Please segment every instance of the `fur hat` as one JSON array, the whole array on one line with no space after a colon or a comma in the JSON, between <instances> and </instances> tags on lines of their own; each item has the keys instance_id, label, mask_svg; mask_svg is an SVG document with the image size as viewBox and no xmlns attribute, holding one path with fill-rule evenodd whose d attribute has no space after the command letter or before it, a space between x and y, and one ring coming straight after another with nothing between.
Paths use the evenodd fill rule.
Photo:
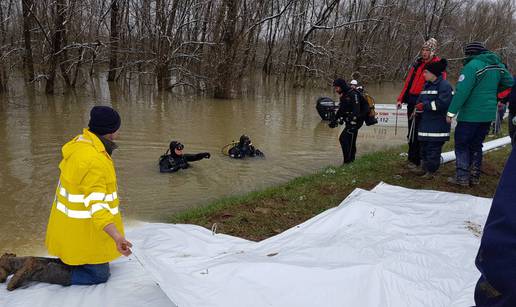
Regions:
<instances>
[{"instance_id":1,"label":"fur hat","mask_svg":"<svg viewBox=\"0 0 516 307\"><path fill-rule=\"evenodd\" d=\"M422 48L430 49L431 53L435 53L438 47L437 40L433 38L429 38L426 42L423 43Z\"/></svg>"}]
</instances>

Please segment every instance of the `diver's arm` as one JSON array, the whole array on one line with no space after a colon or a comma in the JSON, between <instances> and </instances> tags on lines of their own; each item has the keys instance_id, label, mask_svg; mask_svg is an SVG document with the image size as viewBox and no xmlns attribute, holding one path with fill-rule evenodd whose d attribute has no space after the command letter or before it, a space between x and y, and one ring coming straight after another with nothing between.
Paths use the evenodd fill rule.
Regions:
<instances>
[{"instance_id":1,"label":"diver's arm","mask_svg":"<svg viewBox=\"0 0 516 307\"><path fill-rule=\"evenodd\" d=\"M202 152L204 153L192 154L185 154L183 155L184 159L188 162L193 162L201 160L207 158L205 159L209 159L212 156L207 152Z\"/></svg>"}]
</instances>

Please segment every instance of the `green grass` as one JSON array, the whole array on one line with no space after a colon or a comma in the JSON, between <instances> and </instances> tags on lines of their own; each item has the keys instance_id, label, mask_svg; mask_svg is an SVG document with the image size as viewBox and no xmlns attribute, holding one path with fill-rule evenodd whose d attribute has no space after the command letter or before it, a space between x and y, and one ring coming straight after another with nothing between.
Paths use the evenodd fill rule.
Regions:
<instances>
[{"instance_id":1,"label":"green grass","mask_svg":"<svg viewBox=\"0 0 516 307\"><path fill-rule=\"evenodd\" d=\"M227 197L206 205L180 213L172 217L169 222L195 224L210 228L216 223L218 232L229 234L253 240L260 240L272 236L298 224L318 214L327 209L337 205L356 188L370 189L382 181L390 184L419 189L429 189L464 193L486 197L492 197L496 188L500 173L510 152L510 146L486 154L484 160L482 184L474 188L460 188L449 185L446 181L447 177L454 174L454 163L449 163L441 168L436 178L432 180L422 179L405 170L406 158L400 156L400 152L405 152L406 145L400 148L367 154L360 157L352 164L340 167L328 167L315 174L297 178L278 186L240 196Z\"/></svg>"}]
</instances>

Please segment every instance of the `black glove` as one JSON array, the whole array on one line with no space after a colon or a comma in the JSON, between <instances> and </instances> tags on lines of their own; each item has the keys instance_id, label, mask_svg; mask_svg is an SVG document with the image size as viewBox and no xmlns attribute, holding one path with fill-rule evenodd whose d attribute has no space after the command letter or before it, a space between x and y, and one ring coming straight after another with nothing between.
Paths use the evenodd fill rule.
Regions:
<instances>
[{"instance_id":1,"label":"black glove","mask_svg":"<svg viewBox=\"0 0 516 307\"><path fill-rule=\"evenodd\" d=\"M210 153L206 152L207 153L203 153L203 158L206 159L210 159L211 156Z\"/></svg>"},{"instance_id":2,"label":"black glove","mask_svg":"<svg viewBox=\"0 0 516 307\"><path fill-rule=\"evenodd\" d=\"M332 128L336 128L338 125L337 121L333 120L335 121L331 121L329 124L329 127Z\"/></svg>"}]
</instances>

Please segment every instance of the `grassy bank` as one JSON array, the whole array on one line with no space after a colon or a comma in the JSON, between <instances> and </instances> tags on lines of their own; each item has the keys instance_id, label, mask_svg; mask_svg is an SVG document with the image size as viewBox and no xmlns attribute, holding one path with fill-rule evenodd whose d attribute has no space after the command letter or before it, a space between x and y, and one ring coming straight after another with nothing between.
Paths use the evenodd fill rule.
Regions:
<instances>
[{"instance_id":1,"label":"grassy bank","mask_svg":"<svg viewBox=\"0 0 516 307\"><path fill-rule=\"evenodd\" d=\"M417 189L428 189L464 193L486 197L492 197L495 191L501 171L510 152L510 146L487 153L484 157L483 175L480 185L473 188L460 188L449 185L446 181L447 177L454 174L454 163L448 163L441 168L436 178L432 180L427 180L414 175L405 169L406 161L405 157L400 156L400 152L404 152L403 148L367 154L360 157L353 164L340 167L328 167L315 174L297 178L285 184L241 196L225 198L205 206L178 214L172 218L170 222L195 224L210 228L217 222L217 232L229 234L253 240L261 240L279 233L308 219L327 209L337 205L356 188L370 189L382 181L390 184Z\"/></svg>"}]
</instances>

